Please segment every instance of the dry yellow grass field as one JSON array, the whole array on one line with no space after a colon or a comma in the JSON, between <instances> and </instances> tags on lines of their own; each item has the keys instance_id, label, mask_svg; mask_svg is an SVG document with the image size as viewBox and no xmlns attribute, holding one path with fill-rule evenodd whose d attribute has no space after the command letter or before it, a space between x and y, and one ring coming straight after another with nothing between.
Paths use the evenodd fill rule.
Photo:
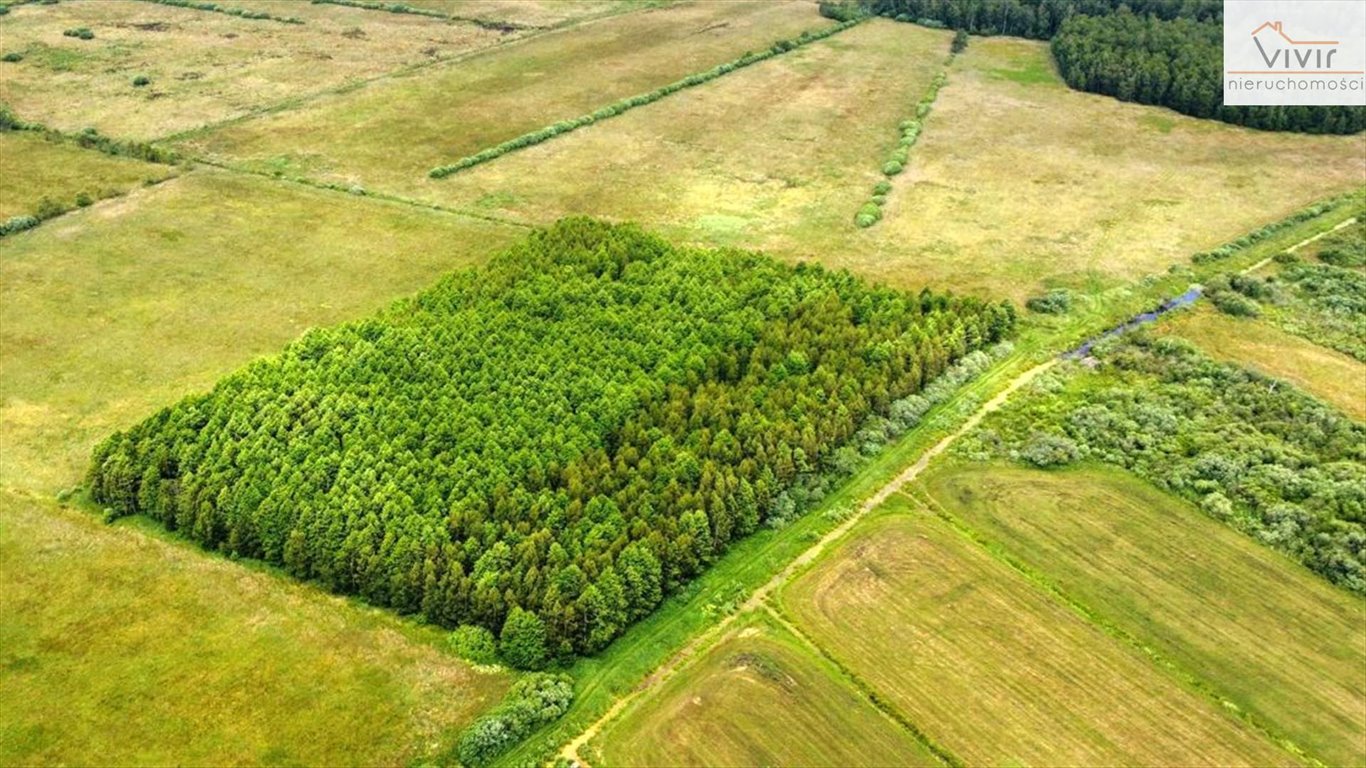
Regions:
<instances>
[{"instance_id":1,"label":"dry yellow grass field","mask_svg":"<svg viewBox=\"0 0 1366 768\"><path fill-rule=\"evenodd\" d=\"M358 91L320 99L300 109L251 120L185 138L182 148L245 167L408 193L436 185L425 177L430 169L556 121L579 116L621 98L640 94L807 30L830 25L809 2L688 2L626 14L538 36L411 77L391 78ZM535 185L535 175L522 180Z\"/></svg>"},{"instance_id":2,"label":"dry yellow grass field","mask_svg":"<svg viewBox=\"0 0 1366 768\"><path fill-rule=\"evenodd\" d=\"M617 720L596 741L593 748L604 766L887 766L933 766L939 762L899 724L880 712L847 682L834 667L770 619L759 617L725 640Z\"/></svg>"},{"instance_id":3,"label":"dry yellow grass field","mask_svg":"<svg viewBox=\"0 0 1366 768\"><path fill-rule=\"evenodd\" d=\"M51 493L80 482L93 444L110 432L132 424L188 392L209 388L218 378L257 355L274 352L305 329L359 317L430 284L438 275L478 260L521 235L515 227L214 171L200 171L46 222L37 229L0 240L0 340L5 356L5 375L0 381L0 429L6 444L0 455L0 484Z\"/></svg>"},{"instance_id":4,"label":"dry yellow grass field","mask_svg":"<svg viewBox=\"0 0 1366 768\"><path fill-rule=\"evenodd\" d=\"M1323 347L1255 319L1230 317L1204 306L1172 316L1157 327L1159 331L1180 336L1193 342L1208 354L1218 359L1239 364L1291 383L1335 406L1358 421L1366 421L1366 364L1338 351Z\"/></svg>"},{"instance_id":5,"label":"dry yellow grass field","mask_svg":"<svg viewBox=\"0 0 1366 768\"><path fill-rule=\"evenodd\" d=\"M0 219L23 214L30 214L44 197L72 207L77 195L84 192L94 198L108 197L125 192L145 182L162 180L175 172L171 167L120 157L113 157L67 144L49 141L37 134L28 132L0 132Z\"/></svg>"},{"instance_id":6,"label":"dry yellow grass field","mask_svg":"<svg viewBox=\"0 0 1366 768\"><path fill-rule=\"evenodd\" d=\"M866 271L889 278L912 272L925 281L969 291L1023 297L1043 284L1081 287L1110 285L1152 273L1286 215L1315 200L1358 186L1366 173L1366 136L1313 136L1257 132L1068 89L1054 73L1046 44L1009 38L975 38L954 65L905 172L896 179L884 221L872 230L887 238L881 257Z\"/></svg>"},{"instance_id":7,"label":"dry yellow grass field","mask_svg":"<svg viewBox=\"0 0 1366 768\"><path fill-rule=\"evenodd\" d=\"M881 159L897 143L897 128L947 57L950 33L882 20L874 20L607 121L434 182L424 181L404 191L462 205L480 207L530 220L547 220L575 212L642 221L673 237L706 243L761 247L786 257L843 263L859 245L852 217L881 176Z\"/></svg>"},{"instance_id":8,"label":"dry yellow grass field","mask_svg":"<svg viewBox=\"0 0 1366 768\"><path fill-rule=\"evenodd\" d=\"M54 503L0 490L0 555L5 581L0 606L0 765L400 765L429 758L451 745L460 728L498 701L511 680L507 673L477 671L441 648L443 634L270 573L246 568L131 525L105 526L87 511L64 509Z\"/></svg>"},{"instance_id":9,"label":"dry yellow grass field","mask_svg":"<svg viewBox=\"0 0 1366 768\"><path fill-rule=\"evenodd\" d=\"M151 139L242 114L251 110L412 65L447 58L497 44L510 36L469 24L450 24L438 19L297 2L273 10L308 19L306 24L296 25L128 0L69 0L53 5L25 5L14 8L4 21L3 51L23 53L22 62L0 64L0 97L23 118L73 132L90 126L116 138ZM88 27L96 38L85 40L62 36L63 29ZM136 75L151 77L151 84L140 88L131 85Z\"/></svg>"},{"instance_id":10,"label":"dry yellow grass field","mask_svg":"<svg viewBox=\"0 0 1366 768\"><path fill-rule=\"evenodd\" d=\"M969 765L1295 765L1294 758L1209 700L1164 674L1146 657L1100 631L929 513L909 511L909 500L902 496L879 516L866 522L784 592L782 599L800 627L938 743Z\"/></svg>"}]
</instances>

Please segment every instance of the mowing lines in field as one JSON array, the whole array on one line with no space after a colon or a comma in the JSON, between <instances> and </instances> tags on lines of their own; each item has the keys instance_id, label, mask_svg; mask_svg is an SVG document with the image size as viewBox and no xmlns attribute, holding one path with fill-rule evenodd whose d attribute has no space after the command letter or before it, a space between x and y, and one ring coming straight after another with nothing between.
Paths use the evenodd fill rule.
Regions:
<instances>
[{"instance_id":1,"label":"mowing lines in field","mask_svg":"<svg viewBox=\"0 0 1366 768\"><path fill-rule=\"evenodd\" d=\"M432 168L427 174L434 179L440 179L523 148L535 145L600 121L612 118L632 109L652 103L680 91L698 86L740 69L836 34L860 23L862 18L814 31L807 30L792 40L780 40L764 51L752 52L703 72L695 73L649 92L625 98L578 117L560 121L535 131L527 133L458 160L453 163Z\"/></svg>"},{"instance_id":2,"label":"mowing lines in field","mask_svg":"<svg viewBox=\"0 0 1366 768\"><path fill-rule=\"evenodd\" d=\"M1366 757L1366 682L1359 673L1366 665L1366 603L1328 584L1278 553L1249 541L1185 503L1133 477L1106 470L1051 472L996 465L953 467L927 475L914 489L915 497L986 552L1056 598L1105 633L1147 655L1166 672L1264 734L1270 740L1316 764L1360 764Z\"/></svg>"},{"instance_id":3,"label":"mowing lines in field","mask_svg":"<svg viewBox=\"0 0 1366 768\"><path fill-rule=\"evenodd\" d=\"M969 764L1054 764L1087 765L1142 764L1295 764L1291 756L1152 667L1142 655L1114 641L995 560L935 516L924 513L894 513L870 519L816 568L796 580L783 594L784 604L800 625L916 723Z\"/></svg>"}]
</instances>

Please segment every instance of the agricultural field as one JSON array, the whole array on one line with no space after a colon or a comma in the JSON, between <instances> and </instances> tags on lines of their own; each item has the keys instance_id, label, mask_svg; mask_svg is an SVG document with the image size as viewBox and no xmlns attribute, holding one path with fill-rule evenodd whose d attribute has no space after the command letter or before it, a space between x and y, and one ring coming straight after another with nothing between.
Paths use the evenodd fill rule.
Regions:
<instances>
[{"instance_id":1,"label":"agricultural field","mask_svg":"<svg viewBox=\"0 0 1366 768\"><path fill-rule=\"evenodd\" d=\"M431 64L495 45L515 36L469 24L451 24L438 19L298 2L264 4L270 11L304 19L300 25L157 4L145 0L65 0L55 5L19 5L4 17L3 53L21 53L22 61L0 63L0 99L23 118L69 132L91 127L123 139L148 140L235 117L332 88L347 86L407 67ZM86 28L95 36L88 40L63 35L64 30ZM150 79L145 86L132 84L140 76ZM251 8L249 2L222 4Z\"/></svg>"},{"instance_id":2,"label":"agricultural field","mask_svg":"<svg viewBox=\"0 0 1366 768\"><path fill-rule=\"evenodd\" d=\"M967 764L1295 765L1294 758L1209 699L1163 674L1140 652L1114 640L929 513L915 509L908 498L893 500L782 594L783 606L812 638L949 753Z\"/></svg>"},{"instance_id":3,"label":"agricultural field","mask_svg":"<svg viewBox=\"0 0 1366 768\"><path fill-rule=\"evenodd\" d=\"M880 712L830 664L774 621L760 617L710 649L707 654L601 735L600 764L607 766L697 765L932 766L940 762L894 719Z\"/></svg>"},{"instance_id":4,"label":"agricultural field","mask_svg":"<svg viewBox=\"0 0 1366 768\"><path fill-rule=\"evenodd\" d=\"M1366 364L1338 351L1317 345L1301 337L1293 335L1257 319L1233 317L1203 306L1196 311L1184 312L1172 317L1159 326L1159 332L1170 333L1194 342L1201 350L1217 359L1243 365L1273 377L1285 380L1332 405L1359 421L1366 422Z\"/></svg>"},{"instance_id":5,"label":"agricultural field","mask_svg":"<svg viewBox=\"0 0 1366 768\"><path fill-rule=\"evenodd\" d=\"M1024 11L1030 0L0 0L0 642L0 765L573 765L1354 765L1366 762L1366 340L1362 229L1366 108L1210 110L1210 81L1151 98L1192 62L1214 62L1215 2L1158 9L1176 18L1132 18L1101 1L1049 0L1058 17ZM1183 292L1201 299L1141 330L1104 333ZM1160 68L1174 51L1135 48L1146 29L1184 56L1140 83L1115 60Z\"/></svg>"},{"instance_id":6,"label":"agricultural field","mask_svg":"<svg viewBox=\"0 0 1366 768\"><path fill-rule=\"evenodd\" d=\"M13 216L36 214L45 199L69 208L77 207L77 199L83 195L90 201L120 196L141 185L162 181L175 172L171 167L148 163L128 158L105 156L63 143L48 140L36 134L20 132L1 132L0 137L0 155L5 158L0 179L0 221Z\"/></svg>"},{"instance_id":7,"label":"agricultural field","mask_svg":"<svg viewBox=\"0 0 1366 768\"><path fill-rule=\"evenodd\" d=\"M506 672L476 670L444 648L444 634L281 578L278 574L209 555L139 526L105 526L87 510L62 507L48 499L0 489L0 556L5 577L0 632L0 761L7 765L72 764L403 764L438 756L479 712L495 704L510 682Z\"/></svg>"},{"instance_id":8,"label":"agricultural field","mask_svg":"<svg viewBox=\"0 0 1366 768\"><path fill-rule=\"evenodd\" d=\"M944 467L919 480L914 491L1010 559L1018 562L1105 622L1148 648L1281 737L1328 765L1353 765L1366 760L1366 681L1359 672L1366 666L1366 604L1283 557L1206 517L1196 508L1128 475L1093 469L1055 473L993 464Z\"/></svg>"},{"instance_id":9,"label":"agricultural field","mask_svg":"<svg viewBox=\"0 0 1366 768\"><path fill-rule=\"evenodd\" d=\"M803 2L692 2L634 12L543 35L414 76L392 78L368 88L320 99L302 108L185 136L177 146L237 167L368 187L441 201L438 195L422 193L437 184L427 179L429 169L554 122L587 113L616 100L642 93L808 30L830 25ZM549 223L555 215L537 215L533 221Z\"/></svg>"}]
</instances>

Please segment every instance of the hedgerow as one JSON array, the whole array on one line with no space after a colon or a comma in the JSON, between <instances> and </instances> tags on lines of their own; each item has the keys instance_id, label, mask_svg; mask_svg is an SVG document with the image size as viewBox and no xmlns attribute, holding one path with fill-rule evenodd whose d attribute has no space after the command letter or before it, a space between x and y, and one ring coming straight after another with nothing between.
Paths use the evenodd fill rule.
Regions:
<instances>
[{"instance_id":1,"label":"hedgerow","mask_svg":"<svg viewBox=\"0 0 1366 768\"><path fill-rule=\"evenodd\" d=\"M1348 193L1340 196L1319 202L1302 209L1285 218L1269 224L1214 249L1194 254L1192 260L1199 265L1228 258L1292 226L1332 211L1358 197L1358 193Z\"/></svg>"},{"instance_id":2,"label":"hedgerow","mask_svg":"<svg viewBox=\"0 0 1366 768\"><path fill-rule=\"evenodd\" d=\"M1095 368L1074 364L1046 377L984 422L983 427L959 443L955 450L972 458L1004 457L1046 468L1091 460L1122 467L1198 505L1205 513L1305 564L1328 580L1358 593L1366 593L1366 427L1289 385L1232 365L1213 361L1183 339L1136 332L1094 348Z\"/></svg>"},{"instance_id":3,"label":"hedgerow","mask_svg":"<svg viewBox=\"0 0 1366 768\"><path fill-rule=\"evenodd\" d=\"M303 25L305 21L296 17L281 17L262 11L253 11L241 8L224 6L211 2L198 2L194 0L144 0L142 1L194 10L219 13L250 20L269 20L288 24Z\"/></svg>"},{"instance_id":4,"label":"hedgerow","mask_svg":"<svg viewBox=\"0 0 1366 768\"><path fill-rule=\"evenodd\" d=\"M818 40L826 38L860 23L862 19L855 19L816 31L805 31L795 39L778 41L764 51L747 53L731 62L724 63L704 72L696 73L647 93L625 98L590 113L566 120L514 138L460 159L452 163L431 169L428 174L432 179L440 179L515 151L544 142L555 137L621 114L631 109L652 103L679 91L706 83L741 68L757 63Z\"/></svg>"},{"instance_id":5,"label":"hedgerow","mask_svg":"<svg viewBox=\"0 0 1366 768\"><path fill-rule=\"evenodd\" d=\"M4 105L0 105L0 131L28 131L40 133L49 140L74 144L83 148L92 149L109 155L127 157L160 164L176 164L180 158L175 151L144 142L114 139L100 134L96 128L89 128L77 133L67 133L32 122L22 120Z\"/></svg>"},{"instance_id":6,"label":"hedgerow","mask_svg":"<svg viewBox=\"0 0 1366 768\"><path fill-rule=\"evenodd\" d=\"M572 680L565 674L534 673L524 676L515 683L499 706L470 725L461 735L455 752L461 765L477 768L488 764L521 740L534 729L557 719L567 711L573 700Z\"/></svg>"},{"instance_id":7,"label":"hedgerow","mask_svg":"<svg viewBox=\"0 0 1366 768\"><path fill-rule=\"evenodd\" d=\"M487 19L444 13L439 11L407 5L403 3L393 3L373 2L366 0L310 0L314 4L329 4L375 11L431 17L451 21L471 23L486 29L507 32L536 28L530 26L508 21Z\"/></svg>"},{"instance_id":8,"label":"hedgerow","mask_svg":"<svg viewBox=\"0 0 1366 768\"><path fill-rule=\"evenodd\" d=\"M734 541L767 524L778 524L817 499L848 457L876 447L902 415L898 402L929 391L944 371L1013 330L1014 309L970 298L898 293L811 265L787 266L757 254L676 248L635 228L572 218L372 319L308 333L275 358L261 360L100 444L93 458L88 487L111 516L143 514L213 549L282 565L290 573L448 627L479 625L496 635L504 662L533 668L556 658L596 651L700 573Z\"/></svg>"}]
</instances>

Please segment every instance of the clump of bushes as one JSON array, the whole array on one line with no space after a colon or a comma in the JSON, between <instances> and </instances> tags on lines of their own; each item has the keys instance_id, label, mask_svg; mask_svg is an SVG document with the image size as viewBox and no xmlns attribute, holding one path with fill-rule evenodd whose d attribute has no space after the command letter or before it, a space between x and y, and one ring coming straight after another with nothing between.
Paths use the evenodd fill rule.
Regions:
<instances>
[{"instance_id":1,"label":"clump of bushes","mask_svg":"<svg viewBox=\"0 0 1366 768\"><path fill-rule=\"evenodd\" d=\"M18 52L8 52L3 55L0 60L7 63L16 63L23 60L23 55ZM0 8L4 8L6 6L0 6Z\"/></svg>"},{"instance_id":2,"label":"clump of bushes","mask_svg":"<svg viewBox=\"0 0 1366 768\"><path fill-rule=\"evenodd\" d=\"M960 53L968 47L969 39L969 35L967 31L963 29L959 29L955 34L954 38L951 44L951 53L956 54Z\"/></svg>"},{"instance_id":3,"label":"clump of bushes","mask_svg":"<svg viewBox=\"0 0 1366 768\"><path fill-rule=\"evenodd\" d=\"M455 653L462 658L477 664L487 665L496 663L498 659L497 654L496 641L492 632L482 626L472 625L462 625L448 635L448 644Z\"/></svg>"},{"instance_id":4,"label":"clump of bushes","mask_svg":"<svg viewBox=\"0 0 1366 768\"><path fill-rule=\"evenodd\" d=\"M1065 289L1052 289L1041 296L1029 298L1026 302L1026 307L1029 311L1041 314L1064 314L1070 310L1071 304L1071 293Z\"/></svg>"},{"instance_id":5,"label":"clump of bushes","mask_svg":"<svg viewBox=\"0 0 1366 768\"><path fill-rule=\"evenodd\" d=\"M89 28L81 27L64 30L62 35L69 37L77 38L83 40L89 40L94 39L95 35Z\"/></svg>"},{"instance_id":6,"label":"clump of bushes","mask_svg":"<svg viewBox=\"0 0 1366 768\"><path fill-rule=\"evenodd\" d=\"M1320 261L1337 267L1350 268L1366 266L1366 220L1366 210L1357 214L1357 220L1353 225L1327 235L1320 246L1317 256Z\"/></svg>"},{"instance_id":7,"label":"clump of bushes","mask_svg":"<svg viewBox=\"0 0 1366 768\"><path fill-rule=\"evenodd\" d=\"M477 767L488 764L522 739L535 728L557 719L567 711L573 700L572 683L568 675L541 673L524 676L514 683L502 703L492 711L477 720L462 733L457 748L457 756L461 765Z\"/></svg>"},{"instance_id":8,"label":"clump of bushes","mask_svg":"<svg viewBox=\"0 0 1366 768\"><path fill-rule=\"evenodd\" d=\"M135 87L145 87L151 83L151 79L145 75L137 75L132 81L132 85Z\"/></svg>"},{"instance_id":9,"label":"clump of bushes","mask_svg":"<svg viewBox=\"0 0 1366 768\"><path fill-rule=\"evenodd\" d=\"M821 0L818 7L821 16L841 22L847 22L861 19L867 14L856 0Z\"/></svg>"},{"instance_id":10,"label":"clump of bushes","mask_svg":"<svg viewBox=\"0 0 1366 768\"><path fill-rule=\"evenodd\" d=\"M764 51L746 53L739 58L700 73L696 73L647 93L626 98L588 114L562 121L530 133L524 134L451 163L431 169L428 174L430 178L441 179L460 171L489 161L513 151L535 145L637 107L652 103L676 92L703 84L729 73L842 31L860 22L861 17L814 32L808 30L792 40L780 40ZM317 2L337 3L339 0L313 0Z\"/></svg>"},{"instance_id":11,"label":"clump of bushes","mask_svg":"<svg viewBox=\"0 0 1366 768\"><path fill-rule=\"evenodd\" d=\"M11 217L0 223L0 237L12 234L36 227L40 222L36 217L28 215L21 215Z\"/></svg>"},{"instance_id":12,"label":"clump of bushes","mask_svg":"<svg viewBox=\"0 0 1366 768\"><path fill-rule=\"evenodd\" d=\"M869 202L864 204L856 215L855 220L857 226L861 228L866 228L871 226L881 219L882 215L881 209L879 205L873 202Z\"/></svg>"}]
</instances>

